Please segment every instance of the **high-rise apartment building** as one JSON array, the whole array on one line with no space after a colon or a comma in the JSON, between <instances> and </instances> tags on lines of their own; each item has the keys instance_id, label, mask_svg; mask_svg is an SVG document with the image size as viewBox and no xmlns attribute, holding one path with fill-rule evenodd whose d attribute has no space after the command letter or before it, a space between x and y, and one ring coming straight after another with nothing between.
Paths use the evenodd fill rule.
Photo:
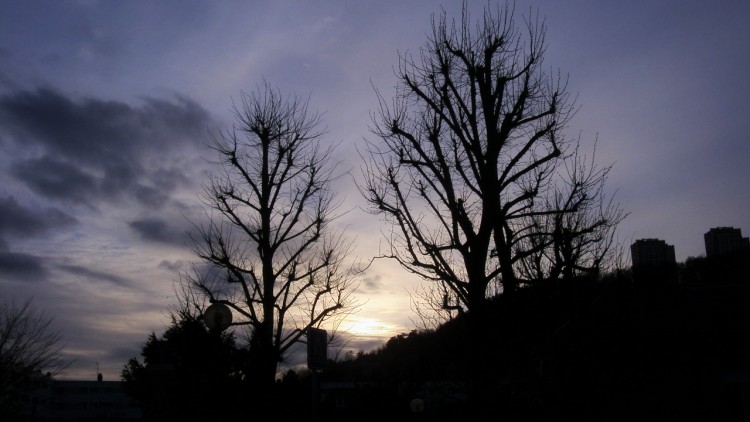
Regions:
<instances>
[{"instance_id":1,"label":"high-rise apartment building","mask_svg":"<svg viewBox=\"0 0 750 422\"><path fill-rule=\"evenodd\" d=\"M750 239L746 237L742 237L741 229L732 227L719 227L711 228L708 232L704 234L705 248L707 257L712 257L737 253L750 249Z\"/></svg>"},{"instance_id":2,"label":"high-rise apartment building","mask_svg":"<svg viewBox=\"0 0 750 422\"><path fill-rule=\"evenodd\" d=\"M656 239L640 239L635 241L631 246L631 251L632 265L634 269L640 268L666 266L676 264L675 249L673 245L667 244L664 240Z\"/></svg>"}]
</instances>

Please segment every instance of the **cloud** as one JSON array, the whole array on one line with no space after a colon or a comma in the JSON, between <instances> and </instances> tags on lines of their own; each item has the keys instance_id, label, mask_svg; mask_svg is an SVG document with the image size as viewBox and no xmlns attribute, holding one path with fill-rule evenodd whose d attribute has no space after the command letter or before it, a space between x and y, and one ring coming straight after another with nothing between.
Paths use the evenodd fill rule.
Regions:
<instances>
[{"instance_id":1,"label":"cloud","mask_svg":"<svg viewBox=\"0 0 750 422\"><path fill-rule=\"evenodd\" d=\"M186 245L187 236L185 231L172 227L163 220L155 218L148 218L133 221L128 224L130 228L140 235L145 240L182 246Z\"/></svg>"},{"instance_id":2,"label":"cloud","mask_svg":"<svg viewBox=\"0 0 750 422\"><path fill-rule=\"evenodd\" d=\"M379 291L384 288L382 277L380 274L375 274L375 275L364 277L360 285L360 290L364 292L374 292Z\"/></svg>"},{"instance_id":3,"label":"cloud","mask_svg":"<svg viewBox=\"0 0 750 422\"><path fill-rule=\"evenodd\" d=\"M120 102L89 98L75 100L53 89L41 88L33 91L19 91L0 97L0 121L5 133L0 133L6 140L6 148L13 159L8 172L42 197L95 207L102 202L125 201L134 198L142 207L161 208L175 189L190 183L191 175L195 170L189 163L206 140L208 130L212 125L212 119L203 108L188 98L177 95L171 99L145 98L142 104L135 106Z\"/></svg>"},{"instance_id":4,"label":"cloud","mask_svg":"<svg viewBox=\"0 0 750 422\"><path fill-rule=\"evenodd\" d=\"M369 351L374 350L384 345L389 338L390 337L375 337L359 336L355 336L346 345L346 349L354 351Z\"/></svg>"},{"instance_id":5,"label":"cloud","mask_svg":"<svg viewBox=\"0 0 750 422\"><path fill-rule=\"evenodd\" d=\"M97 271L78 265L60 265L58 268L73 275L93 281L100 282L98 281L103 281L121 286L129 287L133 284L125 278L110 274Z\"/></svg>"},{"instance_id":6,"label":"cloud","mask_svg":"<svg viewBox=\"0 0 750 422\"><path fill-rule=\"evenodd\" d=\"M142 360L140 353L141 349L138 345L134 345L129 347L119 347L113 348L107 351L107 356L111 361L116 362L122 362L123 364L127 362L132 358L137 358ZM143 344L147 341L148 336L147 334L143 336Z\"/></svg>"},{"instance_id":7,"label":"cloud","mask_svg":"<svg viewBox=\"0 0 750 422\"><path fill-rule=\"evenodd\" d=\"M5 251L0 251L0 281L36 281L46 279L48 272L44 265L44 259L36 256L22 253L16 253Z\"/></svg>"},{"instance_id":8,"label":"cloud","mask_svg":"<svg viewBox=\"0 0 750 422\"><path fill-rule=\"evenodd\" d=\"M0 239L4 238L4 235L12 235L20 237L27 237L43 235L54 229L68 227L77 224L77 220L73 217L58 209L51 207L40 209L31 209L21 206L12 195L5 197L0 197Z\"/></svg>"},{"instance_id":9,"label":"cloud","mask_svg":"<svg viewBox=\"0 0 750 422\"><path fill-rule=\"evenodd\" d=\"M186 267L186 263L181 260L172 261L168 260L162 260L159 264L159 268L163 268L168 270L173 273L176 273L182 269Z\"/></svg>"},{"instance_id":10,"label":"cloud","mask_svg":"<svg viewBox=\"0 0 750 422\"><path fill-rule=\"evenodd\" d=\"M95 176L77 167L48 156L37 159L33 159L17 162L12 167L10 173L19 179L24 181L27 186L37 193L47 198L64 200L76 203L89 203L88 198L99 190L98 184Z\"/></svg>"},{"instance_id":11,"label":"cloud","mask_svg":"<svg viewBox=\"0 0 750 422\"><path fill-rule=\"evenodd\" d=\"M56 208L51 207L40 209L31 209L21 206L13 196L0 197L0 273L6 276L8 280L34 281L47 278L48 272L45 266L45 259L30 254L10 252L6 237L11 236L18 238L26 238L45 235L54 230L69 227L78 223L75 218Z\"/></svg>"}]
</instances>

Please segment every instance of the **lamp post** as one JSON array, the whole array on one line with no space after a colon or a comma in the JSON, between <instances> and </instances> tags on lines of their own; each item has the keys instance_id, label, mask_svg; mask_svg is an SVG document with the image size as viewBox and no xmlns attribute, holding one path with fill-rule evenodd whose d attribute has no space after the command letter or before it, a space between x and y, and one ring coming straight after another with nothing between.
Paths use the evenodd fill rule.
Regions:
<instances>
[{"instance_id":1,"label":"lamp post","mask_svg":"<svg viewBox=\"0 0 750 422\"><path fill-rule=\"evenodd\" d=\"M312 404L313 409L312 421L318 421L318 404L320 396L317 373L327 365L327 331L310 327L307 330L307 350L308 368L310 369L312 377ZM232 313L230 308L225 304L216 302L211 304L204 312L203 316L205 325L212 332L220 332L225 330L232 324Z\"/></svg>"}]
</instances>

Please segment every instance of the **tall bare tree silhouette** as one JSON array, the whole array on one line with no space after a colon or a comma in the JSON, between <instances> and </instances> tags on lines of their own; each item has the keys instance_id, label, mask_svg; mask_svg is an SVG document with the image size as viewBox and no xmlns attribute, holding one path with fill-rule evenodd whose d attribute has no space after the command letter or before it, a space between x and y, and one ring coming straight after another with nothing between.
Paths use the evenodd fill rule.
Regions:
<instances>
[{"instance_id":1,"label":"tall bare tree silhouette","mask_svg":"<svg viewBox=\"0 0 750 422\"><path fill-rule=\"evenodd\" d=\"M200 237L195 240L195 252L202 260L221 270L194 280L212 302L225 303L239 318L234 325L249 325L252 329L251 348L261 383L272 383L280 360L294 343L303 340L308 328L318 326L350 305L354 284L353 272L343 262L352 245L339 234L333 233L330 223L337 215L337 203L329 185L335 177L331 148L322 147L319 115L309 111L308 102L295 96L283 97L279 91L266 84L250 94L243 93L235 109L236 127L215 137L213 147L220 158L219 169L205 186L205 204L214 211L210 224L200 228Z\"/></svg>"},{"instance_id":2,"label":"tall bare tree silhouette","mask_svg":"<svg viewBox=\"0 0 750 422\"><path fill-rule=\"evenodd\" d=\"M432 32L417 55L401 54L397 73L400 80L395 98L389 103L378 93L380 105L374 116L374 132L381 141L368 143L364 167L365 181L360 187L375 214L384 215L393 228L386 236L389 247L382 255L397 260L406 270L439 284L433 294L442 309L451 311L480 310L489 296L500 293L511 297L528 273L523 271L523 261L551 248L552 266L566 271L576 266L573 255L562 252L601 226L614 227L622 215L616 211L593 212L606 172L581 166L565 184L561 164L572 159L575 168L577 142L564 138L563 131L576 109L568 91L566 79L557 72L546 72L544 64L546 26L536 13L529 14L519 26L512 6L506 5L487 6L482 17L473 21L465 3L460 20L450 20L445 12L433 19ZM573 243L564 240L563 233L576 238Z\"/></svg>"}]
</instances>

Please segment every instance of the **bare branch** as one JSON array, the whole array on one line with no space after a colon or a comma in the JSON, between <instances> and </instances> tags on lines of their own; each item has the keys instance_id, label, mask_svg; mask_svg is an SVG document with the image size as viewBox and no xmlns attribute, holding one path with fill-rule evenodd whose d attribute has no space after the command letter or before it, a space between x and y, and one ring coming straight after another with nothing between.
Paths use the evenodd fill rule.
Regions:
<instances>
[{"instance_id":1,"label":"bare branch","mask_svg":"<svg viewBox=\"0 0 750 422\"><path fill-rule=\"evenodd\" d=\"M43 311L33 307L31 298L19 304L8 299L7 295L3 294L0 304L0 414L11 417L18 414L21 405L26 405L21 402L23 395L38 387L40 382L45 378L45 374L56 375L62 372L70 363L62 358L61 334L52 327L53 319Z\"/></svg>"},{"instance_id":2,"label":"bare branch","mask_svg":"<svg viewBox=\"0 0 750 422\"><path fill-rule=\"evenodd\" d=\"M199 228L200 236L194 244L196 255L214 269L209 277L193 275L197 286L213 302L225 303L242 318L233 325L249 325L253 327L251 346L265 382L272 382L278 363L292 344L300 340L308 327L318 326L350 305L356 274L343 267L351 244L330 233L329 224L336 216L337 202L329 187L335 177L330 148L321 147L324 131L320 129L320 116L309 111L308 102L296 96L283 97L277 90L266 84L249 94L243 92L235 107L236 127L214 137L214 150L220 157L218 168L204 191L204 203L215 212L208 226Z\"/></svg>"},{"instance_id":3,"label":"bare branch","mask_svg":"<svg viewBox=\"0 0 750 422\"><path fill-rule=\"evenodd\" d=\"M359 190L371 205L370 212L384 216L393 228L385 233L389 248L382 256L394 259L405 269L429 281L437 281L439 287L428 290L432 308L452 311L482 309L488 297L499 291L509 296L527 276L543 274L537 270L545 259L574 262L553 251L562 229L550 226L554 221L570 226L577 214L580 227L565 229L576 239L575 256L582 257L601 239L607 239L624 215L614 204L604 205L595 217L593 204L605 194L599 186L607 174L579 164L566 153L570 144L562 133L576 109L567 91L567 79L544 71L546 24L533 12L524 19L524 25L516 25L513 7L507 3L496 7L488 6L481 18L474 22L465 3L460 21L451 21L444 12L432 21L432 31L418 56L400 55L397 76L400 80L393 103L387 103L376 90L380 107L373 115L372 131L381 143L370 142L365 153L364 180ZM557 169L580 167L567 190L560 191L565 174ZM576 268L587 266L576 260Z\"/></svg>"}]
</instances>

